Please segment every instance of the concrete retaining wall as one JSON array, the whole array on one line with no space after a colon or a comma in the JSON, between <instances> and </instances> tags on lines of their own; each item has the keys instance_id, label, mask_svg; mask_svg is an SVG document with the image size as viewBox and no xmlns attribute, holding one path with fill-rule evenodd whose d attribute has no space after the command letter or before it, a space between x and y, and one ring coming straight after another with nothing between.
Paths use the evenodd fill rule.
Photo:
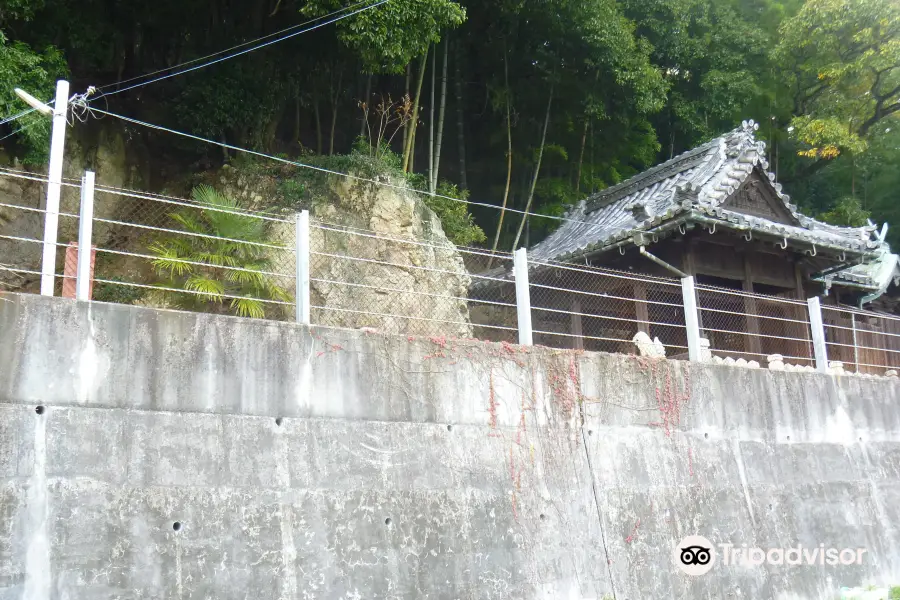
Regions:
<instances>
[{"instance_id":1,"label":"concrete retaining wall","mask_svg":"<svg viewBox=\"0 0 900 600\"><path fill-rule=\"evenodd\" d=\"M7 295L0 311L0 599L215 598L493 598L502 599L835 598L841 585L900 584L900 384L886 380L763 371L440 339L414 339L40 297ZM672 566L672 548L688 534L702 534L715 542L768 548L794 545L868 548L861 566L717 566L707 575L691 579Z\"/></svg>"}]
</instances>

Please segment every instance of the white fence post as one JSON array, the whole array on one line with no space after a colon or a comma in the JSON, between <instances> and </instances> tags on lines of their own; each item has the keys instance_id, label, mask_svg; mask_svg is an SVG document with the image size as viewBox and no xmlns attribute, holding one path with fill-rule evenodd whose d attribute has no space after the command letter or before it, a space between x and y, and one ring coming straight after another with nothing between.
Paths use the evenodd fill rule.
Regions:
<instances>
[{"instance_id":1,"label":"white fence post","mask_svg":"<svg viewBox=\"0 0 900 600\"><path fill-rule=\"evenodd\" d=\"M514 272L516 291L517 312L518 320L518 330L519 344L529 346L533 345L533 341L529 285L527 256L527 252L525 248L521 248L514 253Z\"/></svg>"},{"instance_id":2,"label":"white fence post","mask_svg":"<svg viewBox=\"0 0 900 600\"><path fill-rule=\"evenodd\" d=\"M826 342L820 301L819 297L813 297L808 299L808 307L816 367L818 372L828 373L828 363Z\"/></svg>"},{"instance_id":3,"label":"white fence post","mask_svg":"<svg viewBox=\"0 0 900 600\"><path fill-rule=\"evenodd\" d=\"M296 261L295 303L296 307L296 322L306 325L311 325L310 294L310 244L309 211L305 210L296 214Z\"/></svg>"},{"instance_id":4,"label":"white fence post","mask_svg":"<svg viewBox=\"0 0 900 600\"><path fill-rule=\"evenodd\" d=\"M59 211L64 153L64 140L66 131L69 83L62 80L57 82L56 96L53 113L47 195L43 244L41 288L41 295L54 296Z\"/></svg>"},{"instance_id":5,"label":"white fence post","mask_svg":"<svg viewBox=\"0 0 900 600\"><path fill-rule=\"evenodd\" d=\"M83 301L91 300L92 264L92 226L95 176L94 171L85 171L82 181L79 221L78 252L76 282L76 299Z\"/></svg>"},{"instance_id":6,"label":"white fence post","mask_svg":"<svg viewBox=\"0 0 900 600\"><path fill-rule=\"evenodd\" d=\"M681 278L682 285L683 299L689 356L691 362L702 362L698 312L694 278L691 276Z\"/></svg>"}]
</instances>

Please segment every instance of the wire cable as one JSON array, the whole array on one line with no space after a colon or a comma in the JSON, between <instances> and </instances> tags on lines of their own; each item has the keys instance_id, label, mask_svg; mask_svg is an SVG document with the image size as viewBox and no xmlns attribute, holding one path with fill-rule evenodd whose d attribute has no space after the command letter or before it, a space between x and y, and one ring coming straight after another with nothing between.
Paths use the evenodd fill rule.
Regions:
<instances>
[{"instance_id":1,"label":"wire cable","mask_svg":"<svg viewBox=\"0 0 900 600\"><path fill-rule=\"evenodd\" d=\"M330 17L345 11L353 9L366 3L371 0L362 0L351 5L336 10L329 13L266 35L234 46L229 48L171 66L116 82L97 87L96 90L99 91L112 87L118 86L176 69L218 56L247 46L261 41L313 23L318 20Z\"/></svg>"},{"instance_id":2,"label":"wire cable","mask_svg":"<svg viewBox=\"0 0 900 600\"><path fill-rule=\"evenodd\" d=\"M0 121L0 126L17 120L31 113L36 111L38 109L32 108L26 110L11 116L4 118Z\"/></svg>"},{"instance_id":3,"label":"wire cable","mask_svg":"<svg viewBox=\"0 0 900 600\"><path fill-rule=\"evenodd\" d=\"M30 128L36 125L39 122L33 122L22 126L8 134L0 138L0 142L4 140Z\"/></svg>"},{"instance_id":4,"label":"wire cable","mask_svg":"<svg viewBox=\"0 0 900 600\"><path fill-rule=\"evenodd\" d=\"M171 73L146 81L105 93L102 93L94 98L95 99L113 95L183 74L201 69L254 51L314 30L369 10L386 3L390 0L380 0L374 4L345 13L320 23L291 33L270 41L260 44L251 47L192 67Z\"/></svg>"},{"instance_id":5,"label":"wire cable","mask_svg":"<svg viewBox=\"0 0 900 600\"><path fill-rule=\"evenodd\" d=\"M83 110L110 116L130 123L199 141L224 148L257 156L290 165L328 174L335 175L402 191L412 191L431 197L445 199L464 204L498 210L498 206L491 204L462 199L422 190L412 190L408 187L346 173L306 164L213 140L142 121L93 107L86 104L80 104ZM535 213L506 207L506 212L532 217L543 218L565 222L570 222L592 226L596 224L565 217Z\"/></svg>"}]
</instances>

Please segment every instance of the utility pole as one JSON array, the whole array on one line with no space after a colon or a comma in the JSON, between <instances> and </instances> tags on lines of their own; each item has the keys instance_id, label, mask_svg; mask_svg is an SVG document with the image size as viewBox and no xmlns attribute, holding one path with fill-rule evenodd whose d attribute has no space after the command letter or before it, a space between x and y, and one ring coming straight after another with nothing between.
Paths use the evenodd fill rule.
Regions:
<instances>
[{"instance_id":1,"label":"utility pole","mask_svg":"<svg viewBox=\"0 0 900 600\"><path fill-rule=\"evenodd\" d=\"M45 220L41 277L41 295L50 296L54 295L54 289L59 211L61 188L65 137L67 121L67 111L69 96L69 83L63 79L57 82L55 102L53 109L17 87L15 92L21 99L41 113L52 117L52 127Z\"/></svg>"}]
</instances>

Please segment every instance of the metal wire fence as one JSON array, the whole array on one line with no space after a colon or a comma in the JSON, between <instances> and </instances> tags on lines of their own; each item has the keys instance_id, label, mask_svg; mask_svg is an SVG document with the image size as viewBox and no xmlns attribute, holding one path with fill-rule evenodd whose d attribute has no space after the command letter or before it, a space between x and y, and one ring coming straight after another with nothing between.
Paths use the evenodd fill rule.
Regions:
<instances>
[{"instance_id":1,"label":"metal wire fence","mask_svg":"<svg viewBox=\"0 0 900 600\"><path fill-rule=\"evenodd\" d=\"M866 374L882 375L888 370L900 370L900 318L882 314L858 310L847 307L822 306L827 351L830 360L842 362L843 368L851 372Z\"/></svg>"},{"instance_id":2,"label":"metal wire fence","mask_svg":"<svg viewBox=\"0 0 900 600\"><path fill-rule=\"evenodd\" d=\"M688 350L680 280L638 275L569 264L550 262L534 262L530 276L530 293L535 343L547 346L613 352L635 353L634 338L638 332L644 332L652 339L659 339L662 349L668 357L686 358Z\"/></svg>"},{"instance_id":3,"label":"metal wire fence","mask_svg":"<svg viewBox=\"0 0 900 600\"><path fill-rule=\"evenodd\" d=\"M20 291L36 293L40 291L44 248L44 230L46 215L43 190L47 180L46 176L7 168L0 168L0 183L2 183L4 200L0 202L0 291ZM49 243L55 249L54 294L74 297L74 261L77 256L77 245L74 241ZM64 198L58 213L58 240L75 240L78 227L77 200L71 199L78 194L78 185L67 181L64 185L70 193Z\"/></svg>"},{"instance_id":4,"label":"metal wire fence","mask_svg":"<svg viewBox=\"0 0 900 600\"><path fill-rule=\"evenodd\" d=\"M384 333L472 338L476 328L490 339L511 339L516 333L515 321L508 323L498 316L505 311L515 318L515 303L490 298L490 294L482 297L469 297L469 290L473 280L484 281L490 277L467 272L462 256L479 252L471 249L458 249L448 242L418 240L319 222L311 224L310 247L310 294L313 323L341 327L370 328Z\"/></svg>"},{"instance_id":5,"label":"metal wire fence","mask_svg":"<svg viewBox=\"0 0 900 600\"><path fill-rule=\"evenodd\" d=\"M799 300L702 285L697 285L697 292L701 335L708 339L713 356L759 362L763 366L767 366L767 356L778 354L782 355L786 363L802 366L814 366L814 356L807 302Z\"/></svg>"},{"instance_id":6,"label":"metal wire fence","mask_svg":"<svg viewBox=\"0 0 900 600\"><path fill-rule=\"evenodd\" d=\"M241 210L231 201L214 193L194 201L97 186L94 204L94 239L96 251L94 300L133 303L162 308L175 308L259 318L286 320L293 316L294 262L293 219Z\"/></svg>"},{"instance_id":7,"label":"metal wire fence","mask_svg":"<svg viewBox=\"0 0 900 600\"><path fill-rule=\"evenodd\" d=\"M97 185L93 199L92 298L96 300L281 320L295 320L298 246L296 215L287 212L250 210L212 191L188 199ZM465 338L514 343L520 338L514 256L452 245L440 232L391 226L385 232L315 220L310 223L307 267L311 324L371 330L392 334ZM530 313L534 343L557 348L627 353L649 353L687 359L689 347L681 280L559 262L528 260ZM764 367L768 356L782 354L785 363L806 367L814 366L815 356L808 304L802 300L702 285L695 286L700 335L708 340L712 356L758 362ZM0 290L39 291L42 276L45 176L0 168L0 182L7 186L0 205ZM850 372L879 375L900 367L900 318L843 307L821 306L828 357L845 365ZM79 182L66 179L59 213L54 294L75 298ZM8 181L22 182L22 193L10 195Z\"/></svg>"}]
</instances>

